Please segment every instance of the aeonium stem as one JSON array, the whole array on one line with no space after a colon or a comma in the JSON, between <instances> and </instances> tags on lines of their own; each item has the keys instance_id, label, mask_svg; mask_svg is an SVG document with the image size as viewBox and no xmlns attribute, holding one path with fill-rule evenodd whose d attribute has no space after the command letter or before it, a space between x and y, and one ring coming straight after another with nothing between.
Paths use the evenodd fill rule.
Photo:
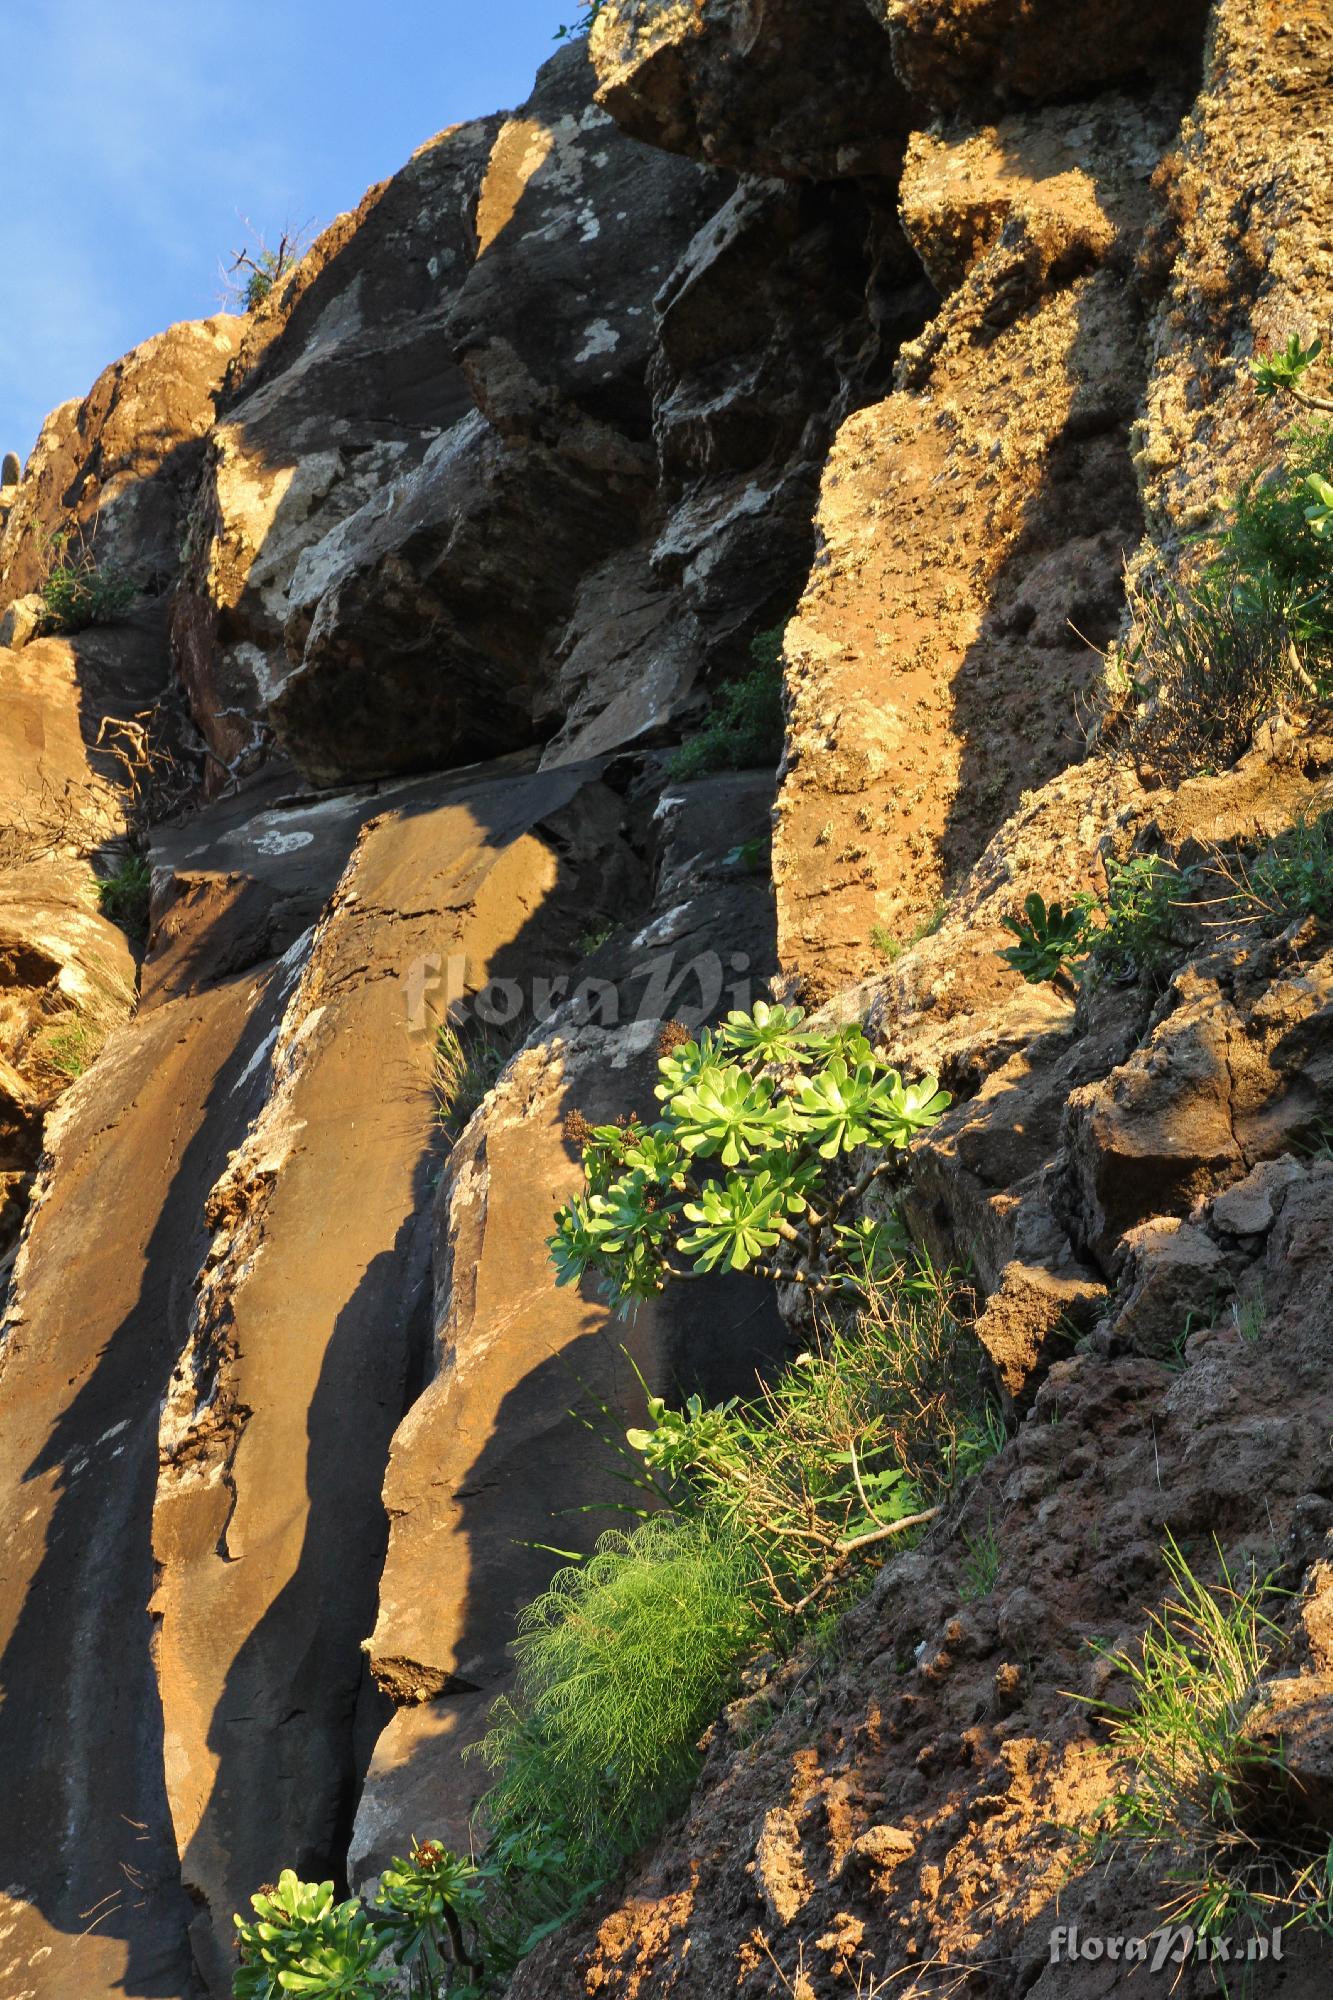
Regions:
<instances>
[{"instance_id":1,"label":"aeonium stem","mask_svg":"<svg viewBox=\"0 0 1333 2000\"><path fill-rule=\"evenodd\" d=\"M846 1291L861 1292L863 1288L858 1281L847 1275L839 1276L813 1275L799 1266L791 1269L767 1263L756 1263L749 1268L754 1275L765 1277L777 1283L795 1283L814 1296Z\"/></svg>"},{"instance_id":2,"label":"aeonium stem","mask_svg":"<svg viewBox=\"0 0 1333 2000\"><path fill-rule=\"evenodd\" d=\"M845 1208L861 1199L876 1180L886 1177L897 1169L898 1161L894 1156L889 1155L870 1168L837 1199L825 1220L830 1224L836 1221Z\"/></svg>"},{"instance_id":3,"label":"aeonium stem","mask_svg":"<svg viewBox=\"0 0 1333 2000\"><path fill-rule=\"evenodd\" d=\"M1288 391L1298 403L1311 410L1322 413L1333 413L1333 399L1316 396L1292 384Z\"/></svg>"}]
</instances>

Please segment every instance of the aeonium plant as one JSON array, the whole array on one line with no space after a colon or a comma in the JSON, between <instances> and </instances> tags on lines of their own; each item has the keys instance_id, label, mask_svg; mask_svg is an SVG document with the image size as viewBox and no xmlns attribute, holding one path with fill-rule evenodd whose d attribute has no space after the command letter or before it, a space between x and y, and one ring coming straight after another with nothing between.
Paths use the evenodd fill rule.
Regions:
<instances>
[{"instance_id":1,"label":"aeonium plant","mask_svg":"<svg viewBox=\"0 0 1333 2000\"><path fill-rule=\"evenodd\" d=\"M820 1293L860 1289L867 1274L867 1231L857 1207L872 1183L896 1170L901 1155L918 1134L934 1125L952 1100L933 1076L909 1083L878 1056L859 1027L810 1028L801 1009L758 1002L751 1014L733 1012L721 1028L692 1038L680 1024L668 1024L659 1043L658 1121L591 1126L577 1112L567 1121L566 1132L581 1148L586 1191L560 1208L549 1246L559 1285L578 1283L590 1270L600 1276L604 1296L624 1313L660 1294L669 1283L726 1270L745 1271ZM841 1157L862 1155L850 1179L835 1170Z\"/></svg>"},{"instance_id":2,"label":"aeonium plant","mask_svg":"<svg viewBox=\"0 0 1333 2000\"><path fill-rule=\"evenodd\" d=\"M232 1989L238 2000L282 2000L289 1994L306 1994L312 2000L357 2000L389 1985L395 1975L379 1963L386 1941L359 1899L336 1902L332 1882L304 1883L288 1868L274 1887L257 1892L252 1899L254 1921L235 1917L239 1958Z\"/></svg>"},{"instance_id":3,"label":"aeonium plant","mask_svg":"<svg viewBox=\"0 0 1333 2000\"><path fill-rule=\"evenodd\" d=\"M236 1915L238 1962L233 1981L234 2000L284 2000L287 1995L305 1995L308 2000L371 2000L384 1991L406 1996L406 2000L440 2000L447 1992L462 2000L481 1991L473 1977L478 1961L466 1944L465 1930L479 1931L483 1908L483 1884L491 1872L434 1841L413 1841L409 1858L394 1858L383 1871L373 1907L355 1898L336 1902L332 1882L303 1883L291 1869L283 1870L278 1883L252 1896L253 1922Z\"/></svg>"}]
</instances>

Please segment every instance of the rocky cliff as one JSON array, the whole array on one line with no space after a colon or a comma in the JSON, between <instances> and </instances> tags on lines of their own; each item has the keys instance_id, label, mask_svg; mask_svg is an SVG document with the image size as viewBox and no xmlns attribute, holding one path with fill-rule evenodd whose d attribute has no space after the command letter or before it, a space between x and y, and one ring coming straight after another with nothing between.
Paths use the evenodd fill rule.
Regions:
<instances>
[{"instance_id":1,"label":"rocky cliff","mask_svg":"<svg viewBox=\"0 0 1333 2000\"><path fill-rule=\"evenodd\" d=\"M738 1275L659 1301L622 1327L592 1295L552 1288L544 1238L581 1172L564 1121L650 1107L659 1024L703 1022L775 990L859 1020L897 1064L945 1078L955 1106L913 1151L907 1214L938 1260L964 1266L1011 1436L955 1514L886 1568L819 1673L799 1654L719 1718L690 1816L599 1907L538 1948L517 1994L1110 1992L1119 1967L1047 1964L1052 1914L1107 1932L1152 1928L1153 1891L1123 1863L1092 1869L1072 1828L1109 1787L1107 1748L1069 1691L1094 1693L1087 1640L1139 1632L1160 1591L1164 1531L1285 1566L1299 1673L1332 1672L1327 1601L1333 953L1317 916L1259 927L1232 908L1192 911L1161 980L1028 984L998 956L1022 897L1099 890L1109 861L1250 851L1323 807L1333 740L1309 703L1266 711L1238 749L1189 774L1143 752L1107 691L1103 654L1127 627L1125 579L1176 574L1240 482L1273 458L1281 414L1254 394L1250 359L1327 323L1333 295L1333 33L1322 0L1143 7L936 0L607 0L516 109L441 133L322 237L253 315L172 328L51 416L0 517L0 1433L1 2000L228 1994L232 1912L281 1868L365 1882L420 1832L463 1844L481 1774L461 1757L507 1679L515 1617L568 1549L592 1544L613 1476L586 1424L635 1421L645 1393L734 1395L788 1339L769 1289ZM717 698L780 649L785 742L707 775L673 760ZM114 621L42 633L53 535L125 585ZM998 1579L979 1602L960 1581L967 1532L1002 1523ZM1317 1945L1291 1949L1283 1992L1323 1992Z\"/></svg>"}]
</instances>

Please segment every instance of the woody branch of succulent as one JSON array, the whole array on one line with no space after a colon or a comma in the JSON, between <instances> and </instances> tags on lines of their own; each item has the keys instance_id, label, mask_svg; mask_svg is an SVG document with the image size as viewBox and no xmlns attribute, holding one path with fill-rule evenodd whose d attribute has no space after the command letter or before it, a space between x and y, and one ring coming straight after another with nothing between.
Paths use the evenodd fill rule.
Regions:
<instances>
[{"instance_id":1,"label":"woody branch of succulent","mask_svg":"<svg viewBox=\"0 0 1333 2000\"><path fill-rule=\"evenodd\" d=\"M864 1219L860 1206L874 1183L896 1174L911 1140L936 1122L951 1100L932 1076L910 1084L877 1056L859 1027L807 1028L802 1010L759 1002L751 1015L734 1011L720 1030L693 1037L680 1024L668 1023L659 1042L659 1119L593 1127L576 1112L567 1122L566 1134L581 1150L587 1190L560 1209L549 1245L559 1284L572 1284L595 1271L607 1300L626 1313L674 1283L732 1269L803 1287L811 1296L861 1292L887 1250L900 1247L896 1224ZM838 1162L859 1155L852 1179L839 1186Z\"/></svg>"}]
</instances>

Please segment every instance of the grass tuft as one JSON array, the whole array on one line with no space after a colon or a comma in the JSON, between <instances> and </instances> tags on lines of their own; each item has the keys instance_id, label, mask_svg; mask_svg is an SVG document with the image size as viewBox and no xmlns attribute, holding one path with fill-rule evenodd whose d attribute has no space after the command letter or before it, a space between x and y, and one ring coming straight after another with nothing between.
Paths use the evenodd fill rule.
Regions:
<instances>
[{"instance_id":1,"label":"grass tuft","mask_svg":"<svg viewBox=\"0 0 1333 2000\"><path fill-rule=\"evenodd\" d=\"M922 941L938 932L942 926L948 911L947 901L939 900L928 914L915 925L905 939L898 938L883 925L872 926L870 940L873 947L891 962L895 962Z\"/></svg>"},{"instance_id":2,"label":"grass tuft","mask_svg":"<svg viewBox=\"0 0 1333 2000\"><path fill-rule=\"evenodd\" d=\"M437 1027L433 1044L431 1082L440 1126L456 1139L498 1080L511 1053L474 1025L461 1030L446 1020Z\"/></svg>"},{"instance_id":3,"label":"grass tuft","mask_svg":"<svg viewBox=\"0 0 1333 2000\"><path fill-rule=\"evenodd\" d=\"M960 1584L964 1602L980 1601L990 1595L998 1578L1000 1563L999 1542L989 1515L985 1527L975 1535L964 1532L962 1539L966 1553L960 1568Z\"/></svg>"},{"instance_id":4,"label":"grass tuft","mask_svg":"<svg viewBox=\"0 0 1333 2000\"><path fill-rule=\"evenodd\" d=\"M1096 1649L1129 1682L1131 1699L1126 1705L1094 1704L1111 1723L1112 1742L1127 1768L1127 1782L1105 1807L1103 1845L1135 1854L1153 1868L1172 1892L1164 1914L1207 1935L1301 1925L1333 1930L1328 1837L1302 1825L1292 1807L1281 1753L1246 1734L1264 1672L1286 1640L1264 1607L1274 1593L1272 1576L1243 1582L1233 1575L1218 1548L1219 1580L1210 1586L1198 1578L1175 1540L1169 1536L1164 1554L1171 1590L1161 1610L1152 1615L1138 1654Z\"/></svg>"},{"instance_id":5,"label":"grass tuft","mask_svg":"<svg viewBox=\"0 0 1333 2000\"><path fill-rule=\"evenodd\" d=\"M46 1032L41 1044L41 1056L47 1069L67 1081L75 1081L90 1068L100 1050L104 1037L93 1024L77 1015L68 1015Z\"/></svg>"},{"instance_id":6,"label":"grass tuft","mask_svg":"<svg viewBox=\"0 0 1333 2000\"><path fill-rule=\"evenodd\" d=\"M123 927L131 939L142 940L147 934L151 895L151 869L146 856L132 855L125 859L112 875L99 881L97 885L98 901L102 914Z\"/></svg>"}]
</instances>

